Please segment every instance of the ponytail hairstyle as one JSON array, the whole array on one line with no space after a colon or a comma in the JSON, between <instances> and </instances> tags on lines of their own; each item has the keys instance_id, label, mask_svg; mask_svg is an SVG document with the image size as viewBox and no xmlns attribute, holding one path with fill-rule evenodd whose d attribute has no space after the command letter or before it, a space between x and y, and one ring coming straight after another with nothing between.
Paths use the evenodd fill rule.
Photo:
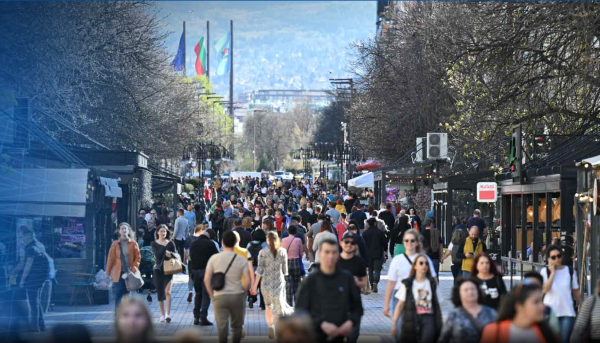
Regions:
<instances>
[{"instance_id":1,"label":"ponytail hairstyle","mask_svg":"<svg viewBox=\"0 0 600 343\"><path fill-rule=\"evenodd\" d=\"M276 257L278 251L281 246L281 243L278 234L274 231L269 231L267 235L267 238L271 252L273 255L273 257Z\"/></svg>"}]
</instances>

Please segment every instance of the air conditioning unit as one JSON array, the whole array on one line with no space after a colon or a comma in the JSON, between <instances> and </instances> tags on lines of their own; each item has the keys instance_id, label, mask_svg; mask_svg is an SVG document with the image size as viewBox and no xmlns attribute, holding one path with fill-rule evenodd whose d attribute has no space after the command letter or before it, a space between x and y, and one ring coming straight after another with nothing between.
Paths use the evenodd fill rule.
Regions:
<instances>
[{"instance_id":1,"label":"air conditioning unit","mask_svg":"<svg viewBox=\"0 0 600 343\"><path fill-rule=\"evenodd\" d=\"M443 159L447 158L448 152L448 140L447 133L427 133L427 158L434 160Z\"/></svg>"},{"instance_id":2,"label":"air conditioning unit","mask_svg":"<svg viewBox=\"0 0 600 343\"><path fill-rule=\"evenodd\" d=\"M416 140L416 153L415 157L414 162L420 163L427 159L427 138L425 137L417 137Z\"/></svg>"}]
</instances>

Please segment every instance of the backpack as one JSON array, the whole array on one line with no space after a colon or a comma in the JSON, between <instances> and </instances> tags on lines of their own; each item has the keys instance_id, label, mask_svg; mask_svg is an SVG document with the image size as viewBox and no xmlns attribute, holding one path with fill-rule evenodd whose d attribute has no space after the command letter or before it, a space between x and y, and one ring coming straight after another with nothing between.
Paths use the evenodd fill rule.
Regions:
<instances>
[{"instance_id":1,"label":"backpack","mask_svg":"<svg viewBox=\"0 0 600 343\"><path fill-rule=\"evenodd\" d=\"M259 241L251 241L250 245L248 249L252 258L252 264L254 267L258 267L258 258L259 254L263 247L261 242Z\"/></svg>"}]
</instances>

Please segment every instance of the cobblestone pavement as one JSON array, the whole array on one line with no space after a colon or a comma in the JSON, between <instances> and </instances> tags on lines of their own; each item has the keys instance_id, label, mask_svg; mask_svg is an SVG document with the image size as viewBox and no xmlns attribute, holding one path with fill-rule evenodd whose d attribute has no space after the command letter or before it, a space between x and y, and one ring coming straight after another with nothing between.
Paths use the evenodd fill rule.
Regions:
<instances>
[{"instance_id":1,"label":"cobblestone pavement","mask_svg":"<svg viewBox=\"0 0 600 343\"><path fill-rule=\"evenodd\" d=\"M155 333L160 336L171 336L184 329L196 328L209 342L217 340L216 325L209 327L199 327L193 326L193 303L187 303L188 288L186 275L176 275L174 278L172 308L171 313L172 319L171 323L158 323L160 313L155 294L154 301L148 305L155 322ZM107 337L114 336L114 302L107 305L83 305L84 301L82 297L80 305L68 306L55 306L55 310L44 315L48 328L60 323L83 323L87 325L94 337ZM358 342L393 342L390 333L391 320L383 315L382 311L387 280L388 261L384 266L378 292L362 296L364 311L361 326L361 338ZM260 311L257 302L253 309L247 308L244 328L247 336L243 341L252 342L261 342L267 337L268 329L264 317L264 311ZM453 308L450 297L453 282L452 275L448 272L441 272L440 277L440 288L443 297L442 308L444 314ZM208 318L214 323L214 316L211 305Z\"/></svg>"}]
</instances>

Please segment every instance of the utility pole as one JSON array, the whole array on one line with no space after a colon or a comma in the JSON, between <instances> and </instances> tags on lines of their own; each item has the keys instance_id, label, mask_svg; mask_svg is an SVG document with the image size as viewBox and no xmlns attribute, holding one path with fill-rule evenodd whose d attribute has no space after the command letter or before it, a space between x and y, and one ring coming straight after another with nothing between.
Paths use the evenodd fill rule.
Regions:
<instances>
[{"instance_id":1,"label":"utility pole","mask_svg":"<svg viewBox=\"0 0 600 343\"><path fill-rule=\"evenodd\" d=\"M233 53L234 49L233 30L233 20L230 20L230 52L229 50L230 58L230 97L229 101L230 115L232 122L232 137L233 139L234 127L234 110L233 87L233 80L234 75L233 64ZM234 152L234 146L232 143L231 148L231 154L233 158Z\"/></svg>"},{"instance_id":2,"label":"utility pole","mask_svg":"<svg viewBox=\"0 0 600 343\"><path fill-rule=\"evenodd\" d=\"M185 35L186 29L186 23L187 22L183 21L183 76L186 77L187 77L186 68L186 33Z\"/></svg>"},{"instance_id":3,"label":"utility pole","mask_svg":"<svg viewBox=\"0 0 600 343\"><path fill-rule=\"evenodd\" d=\"M206 50L207 54L206 73L207 79L210 81L210 37L209 21L207 21L207 38L206 42L207 42L206 46L207 48Z\"/></svg>"}]
</instances>

